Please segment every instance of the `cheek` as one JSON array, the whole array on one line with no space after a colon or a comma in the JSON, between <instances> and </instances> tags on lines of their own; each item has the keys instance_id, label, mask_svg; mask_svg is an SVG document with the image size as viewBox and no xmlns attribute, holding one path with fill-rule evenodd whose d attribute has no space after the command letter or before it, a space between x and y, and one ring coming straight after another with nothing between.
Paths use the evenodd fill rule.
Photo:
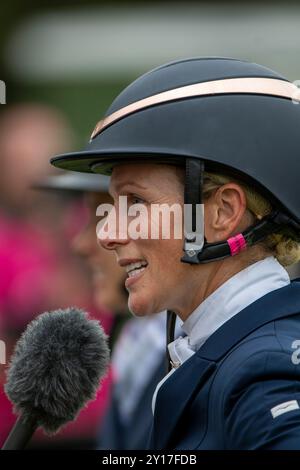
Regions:
<instances>
[{"instance_id":1,"label":"cheek","mask_svg":"<svg viewBox=\"0 0 300 470\"><path fill-rule=\"evenodd\" d=\"M217 241L214 237L215 233L212 229L211 223L213 219L214 214L215 214L213 206L208 202L205 203L204 218L204 230L206 239L208 243Z\"/></svg>"},{"instance_id":2,"label":"cheek","mask_svg":"<svg viewBox=\"0 0 300 470\"><path fill-rule=\"evenodd\" d=\"M129 290L129 300L128 305L131 312L137 316L141 316L159 312L167 308L170 301L178 291L178 287L182 284L181 280L186 278L182 273L182 264L180 260L182 253L182 242L179 240L158 240L142 244L144 249L140 246L142 253L146 255L149 263L149 272L138 283Z\"/></svg>"},{"instance_id":3,"label":"cheek","mask_svg":"<svg viewBox=\"0 0 300 470\"><path fill-rule=\"evenodd\" d=\"M174 286L179 277L183 265L180 260L183 255L182 244L182 240L160 240L156 242L153 241L151 250L149 248L149 257L151 277L151 282L157 283L158 288L166 290L167 286Z\"/></svg>"},{"instance_id":4,"label":"cheek","mask_svg":"<svg viewBox=\"0 0 300 470\"><path fill-rule=\"evenodd\" d=\"M169 270L175 267L175 265L178 270L178 265L180 264L180 260L183 254L183 244L181 240L161 240L159 244L159 248L158 250L157 257L160 263L165 265L165 269L171 274Z\"/></svg>"}]
</instances>

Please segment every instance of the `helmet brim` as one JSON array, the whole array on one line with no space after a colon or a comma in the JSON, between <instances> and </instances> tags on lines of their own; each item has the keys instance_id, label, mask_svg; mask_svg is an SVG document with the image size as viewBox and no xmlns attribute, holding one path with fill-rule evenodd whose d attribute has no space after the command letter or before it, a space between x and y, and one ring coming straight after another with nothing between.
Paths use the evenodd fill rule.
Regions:
<instances>
[{"instance_id":1,"label":"helmet brim","mask_svg":"<svg viewBox=\"0 0 300 470\"><path fill-rule=\"evenodd\" d=\"M187 157L188 155L178 155L178 157L172 154L162 154L161 152L153 153L145 153L142 149L132 152L123 152L119 150L107 152L91 151L74 152L55 156L51 160L51 164L60 169L86 173L96 173L106 175L111 175L113 169L117 164L126 163L141 163L152 162L164 164L184 165L183 156Z\"/></svg>"}]
</instances>

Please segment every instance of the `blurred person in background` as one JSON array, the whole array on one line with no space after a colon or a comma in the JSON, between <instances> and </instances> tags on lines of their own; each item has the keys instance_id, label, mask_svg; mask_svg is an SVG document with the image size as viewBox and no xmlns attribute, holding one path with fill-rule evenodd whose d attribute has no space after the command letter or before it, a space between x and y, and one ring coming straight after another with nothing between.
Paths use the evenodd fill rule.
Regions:
<instances>
[{"instance_id":1,"label":"blurred person in background","mask_svg":"<svg viewBox=\"0 0 300 470\"><path fill-rule=\"evenodd\" d=\"M117 264L114 254L104 249L97 243L96 232L96 226L100 219L96 215L97 206L104 203L112 203L112 199L108 192L108 178L101 175L83 175L69 172L58 176L50 176L42 187L66 191L70 193L84 193L86 202L89 209L89 220L73 240L72 245L74 251L84 257L92 275L93 288L95 304L100 308L104 307L115 313L115 319L110 335L110 346L112 350L112 358L111 371L113 379L113 388L110 406L103 423L99 423L99 437L98 448L111 450L120 449L125 450L146 448L152 421L151 403L153 393L157 384L165 374L165 312L145 318L130 318L127 305L128 294L124 286L126 275L125 271Z\"/></svg>"},{"instance_id":2,"label":"blurred person in background","mask_svg":"<svg viewBox=\"0 0 300 470\"><path fill-rule=\"evenodd\" d=\"M33 186L45 178L49 173L48 159L54 150L70 148L72 139L68 124L62 115L54 109L39 104L20 104L5 108L0 117L0 265L1 269L0 284L0 309L1 339L6 345L8 362L15 343L29 322L38 314L44 311L67 307L71 304L87 309L101 318L104 327L108 333L111 320L99 310L95 311L92 303L91 290L85 267L80 258L75 256L70 247L70 241L84 222L87 215L85 208L81 201L68 199L65 195L51 195L33 190ZM101 394L93 404L82 412L77 422L69 425L55 438L57 447L94 447L97 428L108 402L110 378L103 382ZM5 367L1 364L0 383L0 446L4 441L16 418L12 412L12 407L4 393ZM49 439L38 432L33 441L33 446L49 445Z\"/></svg>"},{"instance_id":3,"label":"blurred person in background","mask_svg":"<svg viewBox=\"0 0 300 470\"><path fill-rule=\"evenodd\" d=\"M104 176L92 175L80 175L72 173L63 173L56 175L50 175L36 185L36 189L52 190L53 197L58 194L65 195L71 200L76 201L84 207L86 215L80 225L80 229L71 238L71 245L72 251L82 259L85 266L87 275L92 287L92 296L95 307L108 313L111 323L109 334L110 349L112 349L116 339L123 325L129 318L129 313L127 307L127 292L123 286L125 275L123 269L118 266L113 256L97 244L96 233L96 226L98 219L96 216L96 210L99 204L104 203L111 202L111 198L108 193L108 178Z\"/></svg>"}]
</instances>

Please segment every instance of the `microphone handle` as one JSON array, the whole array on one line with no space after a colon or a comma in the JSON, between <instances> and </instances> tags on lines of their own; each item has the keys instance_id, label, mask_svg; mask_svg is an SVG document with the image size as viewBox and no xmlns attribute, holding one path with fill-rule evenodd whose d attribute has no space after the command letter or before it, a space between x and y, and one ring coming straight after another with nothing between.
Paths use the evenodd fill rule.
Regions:
<instances>
[{"instance_id":1,"label":"microphone handle","mask_svg":"<svg viewBox=\"0 0 300 470\"><path fill-rule=\"evenodd\" d=\"M1 450L21 450L25 448L27 444L30 440L34 433L37 428L35 420L28 420L24 421L22 417L23 416L19 416L15 424L5 442Z\"/></svg>"}]
</instances>

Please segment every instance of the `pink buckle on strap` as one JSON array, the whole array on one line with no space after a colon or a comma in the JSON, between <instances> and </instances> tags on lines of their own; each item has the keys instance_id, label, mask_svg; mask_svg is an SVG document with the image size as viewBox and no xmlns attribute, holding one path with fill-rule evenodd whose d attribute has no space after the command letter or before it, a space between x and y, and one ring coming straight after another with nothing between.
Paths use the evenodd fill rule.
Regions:
<instances>
[{"instance_id":1,"label":"pink buckle on strap","mask_svg":"<svg viewBox=\"0 0 300 470\"><path fill-rule=\"evenodd\" d=\"M247 244L245 239L243 235L241 233L228 239L227 242L230 248L231 254L231 256L233 256L245 249Z\"/></svg>"}]
</instances>

